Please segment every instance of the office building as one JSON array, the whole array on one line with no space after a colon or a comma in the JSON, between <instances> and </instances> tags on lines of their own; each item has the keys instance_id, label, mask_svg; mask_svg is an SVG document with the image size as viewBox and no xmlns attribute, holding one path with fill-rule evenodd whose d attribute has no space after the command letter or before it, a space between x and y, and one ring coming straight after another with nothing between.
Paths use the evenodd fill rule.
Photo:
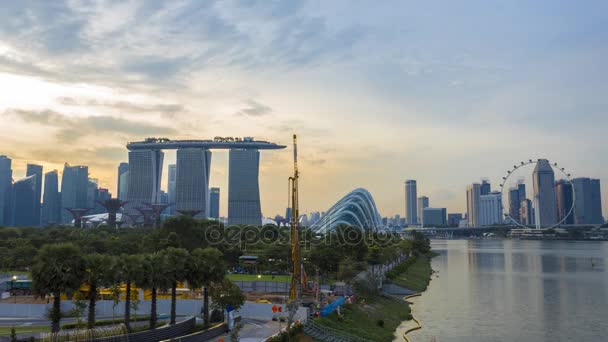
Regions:
<instances>
[{"instance_id":1,"label":"office building","mask_svg":"<svg viewBox=\"0 0 608 342\"><path fill-rule=\"evenodd\" d=\"M527 199L526 199L521 203L520 208L520 212L521 224L527 226L531 226L535 224L534 211L533 205L531 200Z\"/></svg>"},{"instance_id":2,"label":"office building","mask_svg":"<svg viewBox=\"0 0 608 342\"><path fill-rule=\"evenodd\" d=\"M168 193L162 190L161 189L160 196L160 204L167 205L169 205L169 198Z\"/></svg>"},{"instance_id":3,"label":"office building","mask_svg":"<svg viewBox=\"0 0 608 342\"><path fill-rule=\"evenodd\" d=\"M574 217L575 224L603 224L604 222L602 211L602 207L600 181L598 179L582 178L577 178L572 180L572 183L574 187L575 206Z\"/></svg>"},{"instance_id":4,"label":"office building","mask_svg":"<svg viewBox=\"0 0 608 342\"><path fill-rule=\"evenodd\" d=\"M214 187L210 189L209 202L209 218L212 218L218 220L220 216L219 217L220 209L220 188Z\"/></svg>"},{"instance_id":5,"label":"office building","mask_svg":"<svg viewBox=\"0 0 608 342\"><path fill-rule=\"evenodd\" d=\"M40 226L41 210L42 181L43 179L43 167L40 165L31 164L27 164L26 171L26 177L36 175L36 184L35 205L34 214L35 218L34 219L35 223L34 226Z\"/></svg>"},{"instance_id":6,"label":"office building","mask_svg":"<svg viewBox=\"0 0 608 342\"><path fill-rule=\"evenodd\" d=\"M177 150L176 183L176 199L175 206L177 211L199 211L196 218L207 218L209 215L209 177L211 161L211 151L198 148L182 148Z\"/></svg>"},{"instance_id":7,"label":"office building","mask_svg":"<svg viewBox=\"0 0 608 342\"><path fill-rule=\"evenodd\" d=\"M129 150L129 176L127 202L125 208L125 212L130 213L138 213L135 208L142 208L147 204L160 203L160 183L162 175L162 169L164 154L161 150L145 149Z\"/></svg>"},{"instance_id":8,"label":"office building","mask_svg":"<svg viewBox=\"0 0 608 342\"><path fill-rule=\"evenodd\" d=\"M521 203L527 198L526 191L526 187L525 183L522 182L524 181L520 181L517 186L519 197L519 202L521 207Z\"/></svg>"},{"instance_id":9,"label":"office building","mask_svg":"<svg viewBox=\"0 0 608 342\"><path fill-rule=\"evenodd\" d=\"M508 193L509 209L509 216L516 222L521 222L520 215L521 196L520 196L518 187L515 187L510 189Z\"/></svg>"},{"instance_id":10,"label":"office building","mask_svg":"<svg viewBox=\"0 0 608 342\"><path fill-rule=\"evenodd\" d=\"M427 207L423 209L423 215L422 221L424 227L443 226L447 225L447 208L435 208Z\"/></svg>"},{"instance_id":11,"label":"office building","mask_svg":"<svg viewBox=\"0 0 608 342\"><path fill-rule=\"evenodd\" d=\"M463 219L463 215L460 213L451 213L447 215L448 217L448 225L454 227L458 227Z\"/></svg>"},{"instance_id":12,"label":"office building","mask_svg":"<svg viewBox=\"0 0 608 342\"><path fill-rule=\"evenodd\" d=\"M39 225L39 220L36 216L36 197L37 175L35 174L17 181L13 185L12 207L13 211L12 216L12 225L16 227L36 226Z\"/></svg>"},{"instance_id":13,"label":"office building","mask_svg":"<svg viewBox=\"0 0 608 342\"><path fill-rule=\"evenodd\" d=\"M117 198L122 201L126 201L128 192L128 180L129 168L129 164L125 162L119 163L118 172L117 194Z\"/></svg>"},{"instance_id":14,"label":"office building","mask_svg":"<svg viewBox=\"0 0 608 342\"><path fill-rule=\"evenodd\" d=\"M537 228L553 226L557 223L557 211L555 189L555 181L554 172L548 160L544 159L539 159L536 164L533 174L534 196L535 219Z\"/></svg>"},{"instance_id":15,"label":"office building","mask_svg":"<svg viewBox=\"0 0 608 342\"><path fill-rule=\"evenodd\" d=\"M481 186L479 183L475 183L467 187L467 213L468 223L469 227L479 227L480 202L481 190Z\"/></svg>"},{"instance_id":16,"label":"office building","mask_svg":"<svg viewBox=\"0 0 608 342\"><path fill-rule=\"evenodd\" d=\"M46 173L44 177L44 190L41 220L41 226L60 224L61 222L61 199L59 189L58 172L55 170Z\"/></svg>"},{"instance_id":17,"label":"office building","mask_svg":"<svg viewBox=\"0 0 608 342\"><path fill-rule=\"evenodd\" d=\"M11 217L12 213L11 207L12 193L12 160L6 156L0 154L0 226L6 226L10 225L12 221Z\"/></svg>"},{"instance_id":18,"label":"office building","mask_svg":"<svg viewBox=\"0 0 608 342\"><path fill-rule=\"evenodd\" d=\"M503 223L502 196L501 192L492 192L489 194L480 196L479 199L480 204L479 207L480 208L479 215L479 226L488 226L495 225Z\"/></svg>"},{"instance_id":19,"label":"office building","mask_svg":"<svg viewBox=\"0 0 608 342\"><path fill-rule=\"evenodd\" d=\"M482 180L480 191L480 195L487 195L491 193L491 185L489 181L484 179L485 180Z\"/></svg>"},{"instance_id":20,"label":"office building","mask_svg":"<svg viewBox=\"0 0 608 342\"><path fill-rule=\"evenodd\" d=\"M228 216L228 223L231 225L261 225L262 221L259 186L259 162L260 154L257 149L231 149L229 153Z\"/></svg>"},{"instance_id":21,"label":"office building","mask_svg":"<svg viewBox=\"0 0 608 342\"><path fill-rule=\"evenodd\" d=\"M557 180L555 187L556 194L557 212L557 221L562 223L564 225L569 225L574 224L574 211L570 212L572 208L573 204L573 189L572 185L569 181L565 180Z\"/></svg>"},{"instance_id":22,"label":"office building","mask_svg":"<svg viewBox=\"0 0 608 342\"><path fill-rule=\"evenodd\" d=\"M90 215L94 215L99 214L104 212L103 207L98 204L99 196L98 180L96 179L89 178L87 184L87 195L86 208L92 209L86 214Z\"/></svg>"},{"instance_id":23,"label":"office building","mask_svg":"<svg viewBox=\"0 0 608 342\"><path fill-rule=\"evenodd\" d=\"M417 214L419 222L417 223L424 225L423 216L424 218L423 212L424 208L430 207L429 206L429 198L425 196L423 196L418 198L417 207Z\"/></svg>"},{"instance_id":24,"label":"office building","mask_svg":"<svg viewBox=\"0 0 608 342\"><path fill-rule=\"evenodd\" d=\"M68 223L72 222L73 218L72 214L66 210L66 208L75 209L82 209L87 208L88 171L88 166L71 166L66 163L63 170L61 185L61 223Z\"/></svg>"},{"instance_id":25,"label":"office building","mask_svg":"<svg viewBox=\"0 0 608 342\"><path fill-rule=\"evenodd\" d=\"M405 212L407 224L414 225L418 224L417 211L417 184L416 180L406 180L405 185Z\"/></svg>"},{"instance_id":26,"label":"office building","mask_svg":"<svg viewBox=\"0 0 608 342\"><path fill-rule=\"evenodd\" d=\"M285 219L286 217L287 222L291 222L292 218L292 208L286 208Z\"/></svg>"},{"instance_id":27,"label":"office building","mask_svg":"<svg viewBox=\"0 0 608 342\"><path fill-rule=\"evenodd\" d=\"M168 167L168 179L167 190L169 203L171 206L167 210L170 215L175 214L176 192L177 164L170 164Z\"/></svg>"}]
</instances>

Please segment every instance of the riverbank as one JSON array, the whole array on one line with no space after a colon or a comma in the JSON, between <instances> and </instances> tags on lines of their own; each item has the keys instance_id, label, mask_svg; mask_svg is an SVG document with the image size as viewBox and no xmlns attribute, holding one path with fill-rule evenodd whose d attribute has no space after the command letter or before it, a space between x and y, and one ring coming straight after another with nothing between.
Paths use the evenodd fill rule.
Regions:
<instances>
[{"instance_id":1,"label":"riverbank","mask_svg":"<svg viewBox=\"0 0 608 342\"><path fill-rule=\"evenodd\" d=\"M411 290L418 293L423 292L426 290L430 282L433 272L430 259L438 254L432 253L427 253L429 254L411 258L403 264L395 268L395 272L389 272L388 277L394 284ZM407 266L402 272L401 266ZM409 260L410 264L406 265Z\"/></svg>"}]
</instances>

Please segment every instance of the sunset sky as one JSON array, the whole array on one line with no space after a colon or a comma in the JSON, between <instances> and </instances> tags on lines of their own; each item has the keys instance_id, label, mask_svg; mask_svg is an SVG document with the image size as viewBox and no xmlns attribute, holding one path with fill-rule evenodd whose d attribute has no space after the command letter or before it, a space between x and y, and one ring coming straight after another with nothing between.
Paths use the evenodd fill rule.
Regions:
<instances>
[{"instance_id":1,"label":"sunset sky","mask_svg":"<svg viewBox=\"0 0 608 342\"><path fill-rule=\"evenodd\" d=\"M465 186L485 176L498 190L498 181L515 162L542 157L560 163L574 175L602 179L604 214L608 213L608 143L608 1L333 1L252 1L3 1L0 14L0 153L12 157L16 179L24 176L27 162L43 164L46 171L62 168L64 163L89 166L91 175L116 194L116 167L127 158L126 143L151 136L208 139L217 136L248 136L290 145L293 132L298 134L301 163L301 205L304 212L325 210L350 190L362 186L373 194L382 216L404 215L404 180L417 179L419 196L428 195L432 207L447 207L449 213L466 211ZM260 184L264 216L283 214L287 203L287 179L292 171L290 149L262 152ZM221 214L227 215L227 151L213 153L211 185L222 188ZM164 167L175 160L174 152L167 152Z\"/></svg>"}]
</instances>

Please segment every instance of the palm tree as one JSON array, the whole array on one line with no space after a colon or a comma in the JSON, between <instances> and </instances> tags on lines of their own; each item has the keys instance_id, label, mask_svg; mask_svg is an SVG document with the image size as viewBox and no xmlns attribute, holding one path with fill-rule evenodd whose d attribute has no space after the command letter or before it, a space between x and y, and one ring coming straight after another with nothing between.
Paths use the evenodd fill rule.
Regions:
<instances>
[{"instance_id":1,"label":"palm tree","mask_svg":"<svg viewBox=\"0 0 608 342\"><path fill-rule=\"evenodd\" d=\"M176 295L177 283L185 280L188 272L189 254L186 249L170 247L162 251L162 253L165 259L165 277L171 284L171 313L170 324L172 325L176 323Z\"/></svg>"},{"instance_id":2,"label":"palm tree","mask_svg":"<svg viewBox=\"0 0 608 342\"><path fill-rule=\"evenodd\" d=\"M143 271L141 266L142 264L142 257L138 255L127 255L123 254L119 257L119 261L116 265L116 275L118 280L126 285L125 296L125 316L124 323L128 331L131 331L130 324L131 296L131 289L133 284L139 279L141 279L141 275Z\"/></svg>"},{"instance_id":3,"label":"palm tree","mask_svg":"<svg viewBox=\"0 0 608 342\"><path fill-rule=\"evenodd\" d=\"M156 328L157 322L157 292L159 289L164 291L168 289L171 285L163 273L166 268L165 256L160 253L144 254L142 265L142 277L136 282L138 287L151 290L151 302L150 321L149 323L150 329Z\"/></svg>"},{"instance_id":4,"label":"palm tree","mask_svg":"<svg viewBox=\"0 0 608 342\"><path fill-rule=\"evenodd\" d=\"M204 249L199 248L194 250L191 254L189 261L187 278L191 288L199 288L203 287L204 299L203 309L204 325L205 329L208 329L209 325L209 303L208 288L213 283L218 283L222 281L226 272L226 268L223 259L223 255L218 249L209 247Z\"/></svg>"},{"instance_id":5,"label":"palm tree","mask_svg":"<svg viewBox=\"0 0 608 342\"><path fill-rule=\"evenodd\" d=\"M60 330L61 310L61 293L67 293L69 294L78 289L81 285L85 269L85 263L80 249L70 243L63 244L47 245L43 246L35 260L31 270L34 291L39 295L52 295L54 298L51 313L51 328L52 332L57 332Z\"/></svg>"},{"instance_id":6,"label":"palm tree","mask_svg":"<svg viewBox=\"0 0 608 342\"><path fill-rule=\"evenodd\" d=\"M84 282L89 285L89 294L88 317L87 328L92 330L95 326L95 308L98 295L98 286L112 285L113 265L115 261L111 256L98 254L91 254L84 257L85 265L85 269Z\"/></svg>"}]
</instances>

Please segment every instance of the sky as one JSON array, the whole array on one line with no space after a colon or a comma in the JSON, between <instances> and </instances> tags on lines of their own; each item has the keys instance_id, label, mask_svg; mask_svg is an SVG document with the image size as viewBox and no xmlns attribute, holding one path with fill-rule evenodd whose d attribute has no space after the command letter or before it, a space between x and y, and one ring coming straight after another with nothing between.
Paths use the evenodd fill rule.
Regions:
<instances>
[{"instance_id":1,"label":"sky","mask_svg":"<svg viewBox=\"0 0 608 342\"><path fill-rule=\"evenodd\" d=\"M370 1L313 0L169 1L21 1L3 2L0 19L0 153L12 157L15 179L24 175L27 162L42 164L46 171L63 168L63 164L88 165L92 177L116 194L117 165L127 159L126 143L148 137L206 139L218 136L249 136L290 146L292 133L298 134L301 211L325 210L351 190L362 186L371 192L382 216L404 215L404 180L417 179L419 196L427 195L432 207L447 207L449 212L466 212L466 185L488 177L496 190L507 169L523 160L545 158L558 163L573 175L599 178L603 183L603 212L608 214L608 144L604 143L608 120L608 1L483 1ZM284 214L287 203L287 179L292 172L291 149L262 152L260 182L263 215ZM221 214L227 211L227 151L213 152L210 184L222 188ZM175 160L175 152L166 152L165 166Z\"/></svg>"}]
</instances>

